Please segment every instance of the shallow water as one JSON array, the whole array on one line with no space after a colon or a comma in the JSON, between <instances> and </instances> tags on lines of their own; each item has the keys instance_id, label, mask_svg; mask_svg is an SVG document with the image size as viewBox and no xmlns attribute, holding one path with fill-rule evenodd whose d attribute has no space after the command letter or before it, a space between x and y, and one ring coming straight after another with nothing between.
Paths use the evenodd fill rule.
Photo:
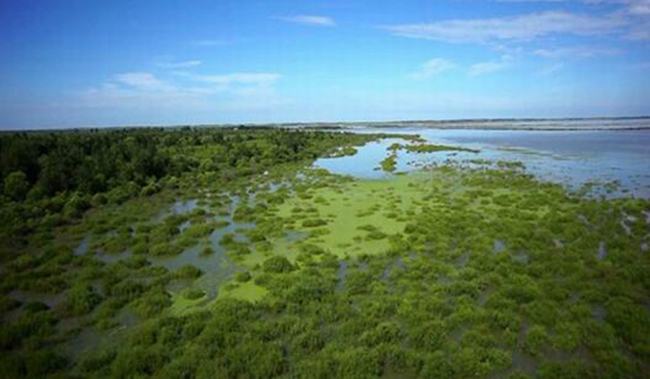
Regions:
<instances>
[{"instance_id":1,"label":"shallow water","mask_svg":"<svg viewBox=\"0 0 650 379\"><path fill-rule=\"evenodd\" d=\"M214 299L218 294L218 286L237 270L236 265L227 257L225 248L220 243L221 238L228 233L234 233L236 241L245 242L246 238L240 231L253 228L256 224L235 222L233 216L234 211L242 200L239 195L230 195L231 201L228 211L228 215L222 216L218 215L213 218L218 221L228 221L228 225L213 231L209 237L209 245L214 253L207 255L202 255L204 244L200 244L184 250L180 255L166 257L149 257L153 264L165 267L172 272L186 265L192 265L200 269L204 273L190 284L194 287L199 288L206 292L208 299ZM176 202L172 207L171 211L175 213L189 212L197 207L197 200L192 199L184 202ZM189 283L172 283L170 289L175 292L187 287ZM249 204L254 198L254 194L248 197Z\"/></svg>"},{"instance_id":2,"label":"shallow water","mask_svg":"<svg viewBox=\"0 0 650 379\"><path fill-rule=\"evenodd\" d=\"M615 186L604 186L596 193L611 196L633 195L640 197L650 197L650 130L621 130L559 131L442 129L414 128L354 128L356 133L387 133L418 134L431 143L465 147L480 150L480 153L462 152L409 153L398 151L397 172L414 171L427 164L451 162L472 166L471 160L504 161L520 161L524 163L527 171L541 179L561 183L573 191L588 183L595 182L602 184L616 182ZM338 174L377 179L392 175L376 169L380 161L390 154L387 149L392 143L405 141L391 139L369 143L358 149L357 155L338 158L323 158L316 161L315 166Z\"/></svg>"},{"instance_id":3,"label":"shallow water","mask_svg":"<svg viewBox=\"0 0 650 379\"><path fill-rule=\"evenodd\" d=\"M74 255L78 256L86 254L88 252L90 240L90 236L88 235L83 238L77 247L74 248L73 253Z\"/></svg>"}]
</instances>

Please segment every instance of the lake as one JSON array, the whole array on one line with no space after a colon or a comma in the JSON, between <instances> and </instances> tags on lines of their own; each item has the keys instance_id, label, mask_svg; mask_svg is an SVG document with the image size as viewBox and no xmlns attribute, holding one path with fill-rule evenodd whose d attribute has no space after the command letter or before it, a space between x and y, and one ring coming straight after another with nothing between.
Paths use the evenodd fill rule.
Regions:
<instances>
[{"instance_id":1,"label":"lake","mask_svg":"<svg viewBox=\"0 0 650 379\"><path fill-rule=\"evenodd\" d=\"M409 153L402 151L398 152L397 172L414 171L426 165L447 163L473 166L477 160L497 161L519 161L525 164L526 171L541 179L561 183L571 190L576 190L588 183L596 183L594 193L610 197L623 196L650 197L650 129L628 130L496 130L474 129L436 129L419 127L377 128L352 128L355 133L375 133L418 134L431 143L465 147L481 150L477 153L447 151L432 153ZM378 142L371 142L360 148L356 155L339 158L323 158L316 161L315 166L340 174L364 178L381 178L393 175L378 170L379 162L391 153L386 149L397 139L385 139Z\"/></svg>"}]
</instances>

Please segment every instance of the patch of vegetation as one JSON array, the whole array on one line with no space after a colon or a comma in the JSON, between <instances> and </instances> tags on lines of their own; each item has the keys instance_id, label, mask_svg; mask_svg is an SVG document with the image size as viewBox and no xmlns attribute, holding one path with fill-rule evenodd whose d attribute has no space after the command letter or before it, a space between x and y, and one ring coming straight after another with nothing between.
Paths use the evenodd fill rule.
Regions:
<instances>
[{"instance_id":1,"label":"patch of vegetation","mask_svg":"<svg viewBox=\"0 0 650 379\"><path fill-rule=\"evenodd\" d=\"M381 169L386 172L394 172L396 168L397 161L397 157L396 153L393 153L381 161L380 164Z\"/></svg>"},{"instance_id":2,"label":"patch of vegetation","mask_svg":"<svg viewBox=\"0 0 650 379\"><path fill-rule=\"evenodd\" d=\"M262 268L264 272L271 273L286 273L295 270L295 268L288 259L282 256L277 256L277 255L267 259L263 263Z\"/></svg>"},{"instance_id":3,"label":"patch of vegetation","mask_svg":"<svg viewBox=\"0 0 650 379\"><path fill-rule=\"evenodd\" d=\"M401 149L414 153L431 153L443 151L448 151L467 152L476 153L480 152L479 150L466 148L457 146L452 146L442 145L423 143L418 143L414 144L409 144L405 145L399 144L394 144L389 147L390 150L395 151Z\"/></svg>"},{"instance_id":4,"label":"patch of vegetation","mask_svg":"<svg viewBox=\"0 0 650 379\"><path fill-rule=\"evenodd\" d=\"M649 256L639 249L647 240L648 199L601 200L569 195L561 186L538 182L517 167L497 165L476 170L445 166L383 180L353 180L306 168L318 155L371 138L296 131L187 129L143 132L169 162L163 173L134 180L144 168L134 167L130 173L112 173L104 191L86 191L75 185L55 193L30 194L42 179L36 167L36 179L10 160L4 161L1 210L10 225L0 225L1 284L0 289L0 373L10 377L458 377L610 377L643 378L647 371L650 319L647 309ZM70 146L38 132L38 148L64 159L67 155L51 146ZM99 347L83 341L86 353L67 356L67 348L97 332ZM88 138L125 139L141 135L115 131L88 133ZM175 211L169 207L180 199L195 199L201 210ZM218 241L234 262L201 248L209 248ZM128 167L141 159L130 156L115 159ZM189 257L194 264L170 271L162 266L175 267ZM89 244L86 253L76 252L81 240ZM607 256L598 259L600 242L607 248ZM103 157L88 160L107 165ZM179 255L183 247L198 249Z\"/></svg>"}]
</instances>

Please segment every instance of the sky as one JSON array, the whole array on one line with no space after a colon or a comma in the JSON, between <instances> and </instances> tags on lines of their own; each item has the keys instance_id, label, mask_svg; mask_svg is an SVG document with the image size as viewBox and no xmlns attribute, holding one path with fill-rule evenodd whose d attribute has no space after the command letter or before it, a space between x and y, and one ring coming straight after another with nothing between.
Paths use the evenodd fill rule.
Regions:
<instances>
[{"instance_id":1,"label":"sky","mask_svg":"<svg viewBox=\"0 0 650 379\"><path fill-rule=\"evenodd\" d=\"M627 116L650 115L650 0L460 0L396 1L392 0L182 1L1 0L0 5L0 129L8 129L195 124L485 118Z\"/></svg>"}]
</instances>

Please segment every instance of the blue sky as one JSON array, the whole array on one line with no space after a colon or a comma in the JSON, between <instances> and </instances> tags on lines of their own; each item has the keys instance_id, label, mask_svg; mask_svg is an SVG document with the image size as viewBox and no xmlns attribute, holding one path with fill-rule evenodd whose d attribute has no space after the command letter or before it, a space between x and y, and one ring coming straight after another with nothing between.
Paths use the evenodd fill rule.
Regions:
<instances>
[{"instance_id":1,"label":"blue sky","mask_svg":"<svg viewBox=\"0 0 650 379\"><path fill-rule=\"evenodd\" d=\"M259 122L535 117L629 116L650 114L650 0L532 0L372 1L338 0L324 1L177 1L3 0L0 4L0 129L99 126Z\"/></svg>"}]
</instances>

